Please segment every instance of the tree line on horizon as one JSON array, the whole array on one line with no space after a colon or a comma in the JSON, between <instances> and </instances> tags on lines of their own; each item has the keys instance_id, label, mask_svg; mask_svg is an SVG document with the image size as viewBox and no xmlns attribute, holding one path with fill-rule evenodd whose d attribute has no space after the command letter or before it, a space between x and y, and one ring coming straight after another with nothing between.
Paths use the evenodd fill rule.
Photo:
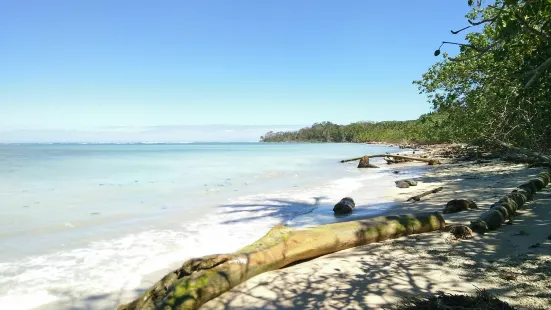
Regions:
<instances>
[{"instance_id":1,"label":"tree line on horizon","mask_svg":"<svg viewBox=\"0 0 551 310\"><path fill-rule=\"evenodd\" d=\"M404 141L424 143L455 142L469 143L484 140L498 140L529 149L541 151L551 151L551 0L497 0L490 3L474 0L468 0L471 11L467 13L465 25L450 31L456 35L468 32L464 37L464 43L443 41L433 55L442 57L418 80L412 82L418 86L420 94L425 94L432 107L432 112L412 121L362 122L345 125L338 125L327 122L320 123L292 132L269 132L260 139L265 142L300 141L331 142L399 142ZM445 46L455 46L460 50L454 58L441 50Z\"/></svg>"},{"instance_id":2,"label":"tree line on horizon","mask_svg":"<svg viewBox=\"0 0 551 310\"><path fill-rule=\"evenodd\" d=\"M402 143L434 143L447 142L451 141L444 127L446 117L442 114L430 113L421 116L418 120L398 121L366 122L357 122L346 125L340 125L329 122L316 123L311 126L295 131L268 132L260 138L261 142L349 142L356 143L379 142Z\"/></svg>"}]
</instances>

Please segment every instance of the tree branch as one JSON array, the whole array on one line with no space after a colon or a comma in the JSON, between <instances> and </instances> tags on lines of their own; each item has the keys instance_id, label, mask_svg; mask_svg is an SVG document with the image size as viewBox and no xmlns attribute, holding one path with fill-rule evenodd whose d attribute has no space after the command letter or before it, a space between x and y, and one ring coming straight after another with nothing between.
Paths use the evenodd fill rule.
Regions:
<instances>
[{"instance_id":1,"label":"tree branch","mask_svg":"<svg viewBox=\"0 0 551 310\"><path fill-rule=\"evenodd\" d=\"M474 50L478 52L478 54L476 54L470 57L463 59L458 59L457 57L453 58L449 58L450 61L463 61L471 59L482 56L483 55L489 51L503 40L498 40L494 42L494 43L487 47L483 48L477 48L471 45L470 47L474 49Z\"/></svg>"},{"instance_id":2,"label":"tree branch","mask_svg":"<svg viewBox=\"0 0 551 310\"><path fill-rule=\"evenodd\" d=\"M519 13L517 10L514 14L515 14L515 16L522 25L524 29L525 28L531 33L539 37L544 41L548 41L550 38L544 33L530 26Z\"/></svg>"},{"instance_id":3,"label":"tree branch","mask_svg":"<svg viewBox=\"0 0 551 310\"><path fill-rule=\"evenodd\" d=\"M487 19L484 19L480 21L476 22L472 21L473 20L468 20L469 24L471 24L471 26L476 26L489 22L495 22L498 16L495 16L495 17Z\"/></svg>"},{"instance_id":4,"label":"tree branch","mask_svg":"<svg viewBox=\"0 0 551 310\"><path fill-rule=\"evenodd\" d=\"M460 33L460 32L465 30L473 26L467 26L463 28L456 31L451 30L451 33L455 35L456 34Z\"/></svg>"},{"instance_id":5,"label":"tree branch","mask_svg":"<svg viewBox=\"0 0 551 310\"><path fill-rule=\"evenodd\" d=\"M534 73L530 79L526 84L524 88L526 89L527 88L531 87L537 80L542 73L546 71L545 70L551 66L551 57L550 57L537 68L535 69Z\"/></svg>"}]
</instances>

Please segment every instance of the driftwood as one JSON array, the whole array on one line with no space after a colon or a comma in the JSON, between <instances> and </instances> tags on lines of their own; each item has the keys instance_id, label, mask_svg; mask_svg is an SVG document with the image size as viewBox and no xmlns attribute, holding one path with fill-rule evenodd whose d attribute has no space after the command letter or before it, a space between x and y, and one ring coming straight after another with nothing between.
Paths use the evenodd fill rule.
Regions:
<instances>
[{"instance_id":1,"label":"driftwood","mask_svg":"<svg viewBox=\"0 0 551 310\"><path fill-rule=\"evenodd\" d=\"M378 154L374 155L368 155L339 161L342 163L358 160L360 160L365 157L371 158L386 157L395 158L404 160L419 161L428 163L430 165L437 165L441 162L437 159L425 158L417 157L413 157L401 155L381 154Z\"/></svg>"},{"instance_id":2,"label":"driftwood","mask_svg":"<svg viewBox=\"0 0 551 310\"><path fill-rule=\"evenodd\" d=\"M537 178L533 179L528 182L521 185L510 193L491 206L489 210L485 212L477 219L471 222L470 227L473 231L483 233L489 230L493 230L498 228L515 214L518 209L522 208L526 202L532 200L537 191L539 191L547 186L551 180L551 173L548 171L544 171L539 174Z\"/></svg>"},{"instance_id":3,"label":"driftwood","mask_svg":"<svg viewBox=\"0 0 551 310\"><path fill-rule=\"evenodd\" d=\"M408 201L420 201L421 198L430 194L439 192L440 191L444 188L443 187L440 187L424 192L421 194L414 196L411 197L406 200Z\"/></svg>"},{"instance_id":4,"label":"driftwood","mask_svg":"<svg viewBox=\"0 0 551 310\"><path fill-rule=\"evenodd\" d=\"M453 225L448 227L449 228L449 232L453 235L455 239L471 239L473 236L473 232L470 227L469 227L465 225Z\"/></svg>"},{"instance_id":5,"label":"driftwood","mask_svg":"<svg viewBox=\"0 0 551 310\"><path fill-rule=\"evenodd\" d=\"M383 158L387 163L388 164L394 164L406 162L410 162L413 160L407 159L402 159L390 157L387 156Z\"/></svg>"},{"instance_id":6,"label":"driftwood","mask_svg":"<svg viewBox=\"0 0 551 310\"><path fill-rule=\"evenodd\" d=\"M352 247L413 234L435 231L445 227L445 221L439 212L389 216L323 225L305 229L293 229L280 225L275 227L259 240L237 252L225 255L212 255L186 261L180 268L170 273L137 299L129 304L119 306L118 310L157 309L196 309L203 304L235 286L261 273L283 267L295 262L313 258Z\"/></svg>"},{"instance_id":7,"label":"driftwood","mask_svg":"<svg viewBox=\"0 0 551 310\"><path fill-rule=\"evenodd\" d=\"M453 213L470 210L473 209L478 209L478 208L475 202L471 200L463 199L453 199L448 202L444 208L443 211L444 214Z\"/></svg>"}]
</instances>

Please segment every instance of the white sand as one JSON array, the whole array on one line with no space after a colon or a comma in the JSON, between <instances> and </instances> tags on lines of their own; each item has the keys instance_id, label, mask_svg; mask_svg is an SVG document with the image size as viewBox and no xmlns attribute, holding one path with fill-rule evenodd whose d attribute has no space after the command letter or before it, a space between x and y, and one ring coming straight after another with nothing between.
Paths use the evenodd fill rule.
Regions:
<instances>
[{"instance_id":1,"label":"white sand","mask_svg":"<svg viewBox=\"0 0 551 310\"><path fill-rule=\"evenodd\" d=\"M335 253L284 269L265 273L253 278L205 304L201 309L367 309L377 309L407 294L423 292L472 293L478 288L485 288L511 304L524 308L535 309L551 309L551 239L551 192L549 187L536 195L535 201L528 203L515 219L513 225L505 225L497 230L466 241L451 241L449 233L439 232L422 234L355 248ZM388 213L394 214L425 211L441 211L448 200L462 198L475 200L480 210L444 215L448 223L467 223L486 210L494 202L538 173L540 169L527 169L522 165L514 165L499 163L470 165L466 164L444 165L430 168L428 174L418 179L420 185L406 189L391 188L385 195L399 203L397 207L391 209ZM445 186L443 191L430 195L415 203L405 203L406 198L439 186ZM352 196L359 205L366 198L360 189ZM396 170L409 169L402 166L396 166ZM539 242L540 247L529 247Z\"/></svg>"}]
</instances>

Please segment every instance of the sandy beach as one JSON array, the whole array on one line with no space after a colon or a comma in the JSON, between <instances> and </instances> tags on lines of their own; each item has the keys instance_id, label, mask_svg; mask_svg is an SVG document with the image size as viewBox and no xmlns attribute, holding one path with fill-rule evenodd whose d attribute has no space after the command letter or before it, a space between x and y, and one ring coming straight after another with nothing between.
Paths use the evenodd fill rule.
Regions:
<instances>
[{"instance_id":1,"label":"sandy beach","mask_svg":"<svg viewBox=\"0 0 551 310\"><path fill-rule=\"evenodd\" d=\"M448 232L427 233L349 249L286 268L262 274L251 279L203 305L202 309L378 309L412 293L422 293L443 291L447 293L473 293L478 289L487 289L503 300L522 309L551 309L551 191L548 187L536 195L534 200L520 210L511 225L505 225L497 230L466 240L453 240ZM425 211L441 211L450 199L473 199L480 209L444 215L447 224L460 223L467 224L486 210L501 197L537 174L542 168L528 168L524 165L499 162L465 163L426 167L426 174L416 179L419 185L405 189L389 188L385 194L391 200L396 201L397 205L388 210L386 214L398 214ZM428 196L417 202L404 202L409 197L440 186L445 187L442 191ZM370 208L361 202L366 198L361 189L352 194L359 208ZM420 164L395 165L394 170L400 171L400 175Z\"/></svg>"}]
</instances>

